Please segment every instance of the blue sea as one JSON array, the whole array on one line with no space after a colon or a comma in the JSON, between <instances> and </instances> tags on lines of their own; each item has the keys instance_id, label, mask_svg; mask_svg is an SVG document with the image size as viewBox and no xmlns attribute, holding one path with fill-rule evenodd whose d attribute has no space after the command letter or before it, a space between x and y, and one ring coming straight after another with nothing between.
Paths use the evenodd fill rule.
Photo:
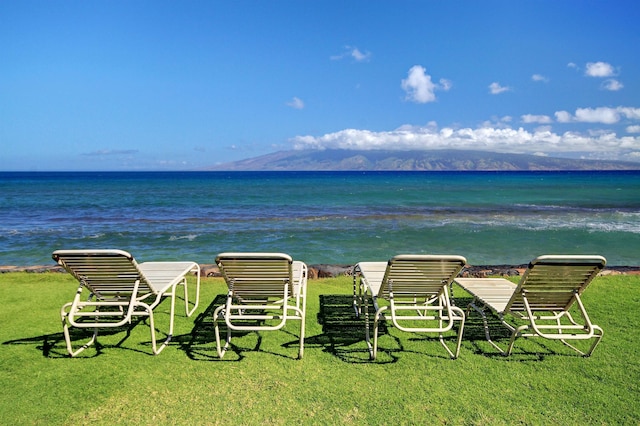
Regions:
<instances>
[{"instance_id":1,"label":"blue sea","mask_svg":"<svg viewBox=\"0 0 640 426\"><path fill-rule=\"evenodd\" d=\"M166 260L187 260L212 264L216 254L223 251L282 251L310 264L353 264L359 261L383 260L400 253L461 254L473 265L526 263L539 254L602 254L610 265L640 265L640 172L618 171L590 172L136 172L0 173L0 264L26 266L52 263L51 252L57 249L118 248L130 251L139 261Z\"/></svg>"}]
</instances>

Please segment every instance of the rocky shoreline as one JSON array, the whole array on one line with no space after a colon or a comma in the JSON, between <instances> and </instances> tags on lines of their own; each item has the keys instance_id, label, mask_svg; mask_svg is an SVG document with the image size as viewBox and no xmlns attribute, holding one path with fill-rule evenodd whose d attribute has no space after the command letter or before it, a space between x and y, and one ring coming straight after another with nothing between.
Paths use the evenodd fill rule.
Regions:
<instances>
[{"instance_id":1,"label":"rocky shoreline","mask_svg":"<svg viewBox=\"0 0 640 426\"><path fill-rule=\"evenodd\" d=\"M468 277L507 276L519 276L527 269L526 263L521 265L469 265L464 268L461 275ZM354 265L317 264L309 265L309 279L328 278L346 275L352 275ZM15 266L8 265L4 266L0 266L0 273L20 272L35 273L58 272L65 272L60 266L53 265ZM601 275L617 275L621 274L636 275L640 275L640 266L607 266L601 273ZM217 266L213 264L201 264L201 276L213 277L220 276Z\"/></svg>"}]
</instances>

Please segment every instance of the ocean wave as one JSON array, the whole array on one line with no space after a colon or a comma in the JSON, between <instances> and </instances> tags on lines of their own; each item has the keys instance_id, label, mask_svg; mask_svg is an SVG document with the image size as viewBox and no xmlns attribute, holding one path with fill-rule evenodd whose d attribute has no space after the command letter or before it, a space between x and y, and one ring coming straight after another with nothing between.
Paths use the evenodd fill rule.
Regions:
<instances>
[{"instance_id":1,"label":"ocean wave","mask_svg":"<svg viewBox=\"0 0 640 426\"><path fill-rule=\"evenodd\" d=\"M180 236L176 236L174 235L170 236L169 241L185 240L192 241L194 240L199 236L195 234L191 234L189 235Z\"/></svg>"}]
</instances>

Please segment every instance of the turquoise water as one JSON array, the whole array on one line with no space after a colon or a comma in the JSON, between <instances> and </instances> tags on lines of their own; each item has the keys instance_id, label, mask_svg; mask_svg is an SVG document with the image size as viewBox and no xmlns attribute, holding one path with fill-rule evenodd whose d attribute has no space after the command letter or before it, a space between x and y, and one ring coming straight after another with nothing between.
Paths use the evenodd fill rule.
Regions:
<instances>
[{"instance_id":1,"label":"turquoise water","mask_svg":"<svg viewBox=\"0 0 640 426\"><path fill-rule=\"evenodd\" d=\"M562 253L604 254L610 265L640 265L640 172L235 172L97 173L0 173L0 265L51 264L50 253L59 248L120 248L128 250L141 261L186 259L209 264L220 251L282 251L308 263L352 264L363 260L385 260L397 253L419 253L460 254L466 256L470 264L524 264L539 254Z\"/></svg>"}]
</instances>

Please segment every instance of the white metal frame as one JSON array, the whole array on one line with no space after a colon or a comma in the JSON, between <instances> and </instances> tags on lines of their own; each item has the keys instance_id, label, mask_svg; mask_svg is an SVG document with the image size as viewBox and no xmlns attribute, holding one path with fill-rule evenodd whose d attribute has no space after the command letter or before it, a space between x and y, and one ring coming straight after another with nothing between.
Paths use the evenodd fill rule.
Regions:
<instances>
[{"instance_id":1,"label":"white metal frame","mask_svg":"<svg viewBox=\"0 0 640 426\"><path fill-rule=\"evenodd\" d=\"M67 350L70 356L76 356L96 342L99 328L114 328L131 324L133 317L140 316L148 317L153 355L158 355L169 343L173 335L174 326L176 287L181 284L184 288L185 312L187 316L191 316L199 304L200 280L200 266L194 262L149 262L138 264L130 253L120 250L57 250L52 255L53 259L80 282L73 301L63 305L61 309L61 317ZM170 321L167 339L158 346L153 311L165 297L170 297ZM70 327L94 329L93 336L78 349L74 349L69 331ZM196 296L194 305L190 310L186 274L196 273Z\"/></svg>"},{"instance_id":2,"label":"white metal frame","mask_svg":"<svg viewBox=\"0 0 640 426\"><path fill-rule=\"evenodd\" d=\"M467 315L472 308L482 316L487 341L504 355L511 355L516 339L520 337L539 337L551 340L557 340L584 356L590 356L604 335L602 328L592 323L581 300L581 294L605 266L606 260L603 256L580 255L546 255L538 257L532 261L517 285L503 278L459 278L454 281L475 298L467 307ZM497 345L490 336L486 310L495 312L504 326L512 333L506 350ZM594 339L592 344L585 353L567 341ZM570 311L575 304L580 318L575 320ZM515 320L516 325L512 324L508 319Z\"/></svg>"},{"instance_id":3,"label":"white metal frame","mask_svg":"<svg viewBox=\"0 0 640 426\"><path fill-rule=\"evenodd\" d=\"M222 358L230 346L232 331L270 331L282 329L288 320L300 320L298 359L302 359L304 348L307 278L307 265L299 261L293 261L289 255L281 253L221 253L216 258L216 262L228 286L228 291L225 304L218 307L213 314L214 329L218 356ZM276 324L251 325L243 324L248 320L265 321L278 320ZM220 321L224 321L227 327L225 343L221 345L220 330Z\"/></svg>"},{"instance_id":4,"label":"white metal frame","mask_svg":"<svg viewBox=\"0 0 640 426\"><path fill-rule=\"evenodd\" d=\"M449 301L449 286L465 265L467 260L461 256L449 255L398 255L386 262L359 262L354 269L354 307L358 315L365 315L365 337L372 361L376 359L377 355L379 324L381 320L390 319L395 327L402 331L411 332L438 333L439 341L453 360L459 356L465 321L465 313ZM456 320L460 322L455 349L453 351L445 344L443 333L451 331ZM375 312L373 320L373 345L370 338L369 298L371 298ZM425 322L425 327L418 327L402 324L419 321ZM379 306L379 299L388 301L388 305Z\"/></svg>"}]
</instances>

